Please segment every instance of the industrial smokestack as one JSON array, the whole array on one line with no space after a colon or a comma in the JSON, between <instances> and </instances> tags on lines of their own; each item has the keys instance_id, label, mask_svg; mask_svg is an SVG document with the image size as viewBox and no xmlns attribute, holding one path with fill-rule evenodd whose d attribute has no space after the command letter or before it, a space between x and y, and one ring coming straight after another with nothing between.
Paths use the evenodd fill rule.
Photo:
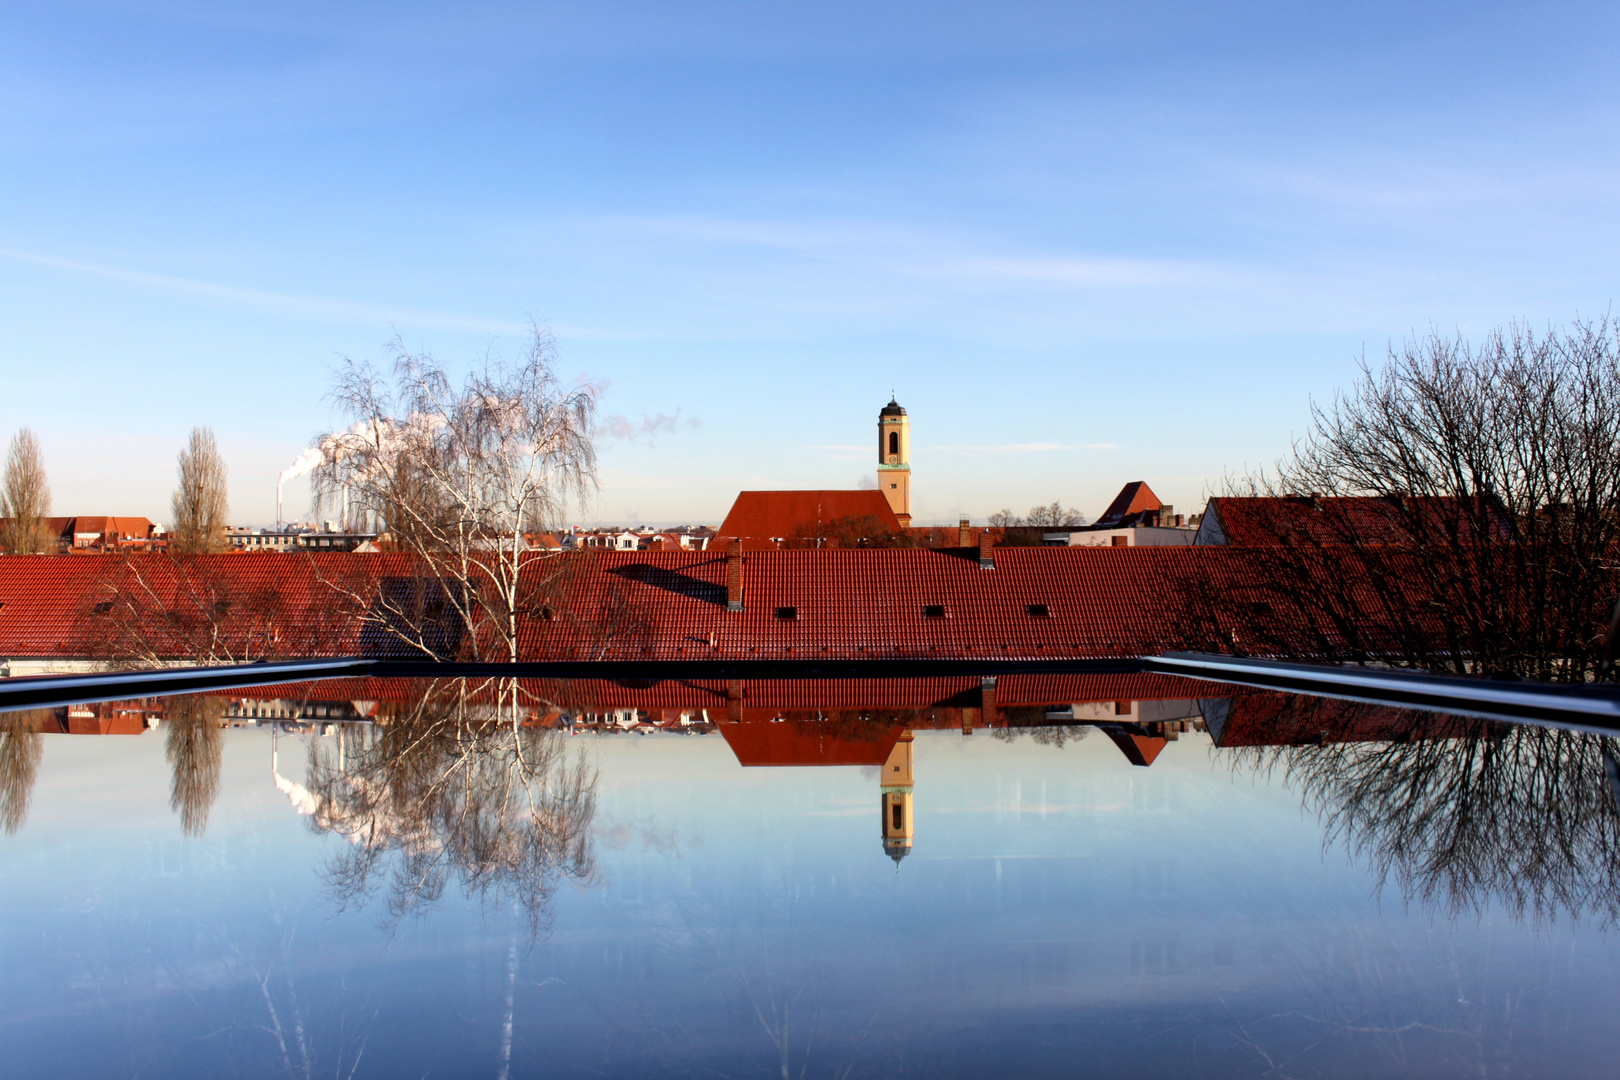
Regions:
<instances>
[{"instance_id":1,"label":"industrial smokestack","mask_svg":"<svg viewBox=\"0 0 1620 1080\"><path fill-rule=\"evenodd\" d=\"M323 462L324 458L323 452L316 448L308 448L300 453L297 459L279 475L277 482L277 526L282 525L282 489L286 481L308 474Z\"/></svg>"}]
</instances>

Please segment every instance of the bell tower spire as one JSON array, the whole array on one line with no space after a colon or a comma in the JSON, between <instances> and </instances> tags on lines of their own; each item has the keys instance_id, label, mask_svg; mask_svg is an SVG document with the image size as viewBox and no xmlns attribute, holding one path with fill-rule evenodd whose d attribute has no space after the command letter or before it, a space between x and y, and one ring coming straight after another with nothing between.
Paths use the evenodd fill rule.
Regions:
<instances>
[{"instance_id":1,"label":"bell tower spire","mask_svg":"<svg viewBox=\"0 0 1620 1080\"><path fill-rule=\"evenodd\" d=\"M891 395L891 401L879 413L879 432L878 479L880 488L903 527L910 527L910 505L909 420L905 409Z\"/></svg>"}]
</instances>

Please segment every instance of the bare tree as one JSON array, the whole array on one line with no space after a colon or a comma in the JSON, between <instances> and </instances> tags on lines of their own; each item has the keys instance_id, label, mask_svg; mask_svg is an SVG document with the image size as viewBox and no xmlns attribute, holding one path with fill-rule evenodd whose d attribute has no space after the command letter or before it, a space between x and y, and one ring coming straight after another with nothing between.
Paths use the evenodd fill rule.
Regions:
<instances>
[{"instance_id":1,"label":"bare tree","mask_svg":"<svg viewBox=\"0 0 1620 1080\"><path fill-rule=\"evenodd\" d=\"M184 835L199 836L205 832L211 808L218 795L224 737L223 720L225 700L217 697L185 696L170 701L167 711L166 757L172 769L171 808L179 813Z\"/></svg>"},{"instance_id":2,"label":"bare tree","mask_svg":"<svg viewBox=\"0 0 1620 1080\"><path fill-rule=\"evenodd\" d=\"M38 439L30 429L24 428L18 431L11 442L0 492L0 535L0 549L13 554L36 554L54 551L56 544L47 522L51 500Z\"/></svg>"},{"instance_id":3,"label":"bare tree","mask_svg":"<svg viewBox=\"0 0 1620 1080\"><path fill-rule=\"evenodd\" d=\"M0 827L8 834L14 834L26 821L43 748L43 740L38 730L40 725L51 718L51 710L22 710L0 713Z\"/></svg>"},{"instance_id":4,"label":"bare tree","mask_svg":"<svg viewBox=\"0 0 1620 1080\"><path fill-rule=\"evenodd\" d=\"M1581 682L1596 675L1617 588L1615 552L1620 540L1620 329L1605 319L1539 335L1516 325L1495 333L1479 346L1435 336L1409 343L1377 370L1365 364L1357 384L1314 412L1313 427L1274 472L1229 485L1233 496L1266 496L1254 504L1264 541L1245 553L1249 571L1241 588L1224 581L1187 606L1204 614L1205 645L1278 655L1399 663L1460 673L1510 673L1538 679Z\"/></svg>"},{"instance_id":5,"label":"bare tree","mask_svg":"<svg viewBox=\"0 0 1620 1080\"><path fill-rule=\"evenodd\" d=\"M193 428L188 444L178 457L178 486L172 498L172 525L171 550L183 553L208 553L224 551L226 543L227 515L227 472L211 428Z\"/></svg>"},{"instance_id":6,"label":"bare tree","mask_svg":"<svg viewBox=\"0 0 1620 1080\"><path fill-rule=\"evenodd\" d=\"M1058 500L1048 505L1032 507L1026 515L1021 517L1005 508L989 516L988 525L1002 531L1001 547L1042 546L1042 531L1074 527L1086 524L1085 516L1077 510L1063 507Z\"/></svg>"},{"instance_id":7,"label":"bare tree","mask_svg":"<svg viewBox=\"0 0 1620 1080\"><path fill-rule=\"evenodd\" d=\"M592 385L565 387L556 376L553 339L537 328L521 361L510 365L491 358L457 387L432 356L412 354L396 339L392 389L371 365L345 362L330 394L354 422L349 429L316 439L324 461L313 473L318 499L383 521L395 548L416 556L423 575L416 588L381 597L375 610L382 625L424 654L442 656L446 618L459 626L458 656L471 661L517 660L519 621L538 606L531 593L556 591L550 578L561 570L558 553L530 545L529 536L558 524L567 506L584 501L597 487L592 428L597 392Z\"/></svg>"},{"instance_id":8,"label":"bare tree","mask_svg":"<svg viewBox=\"0 0 1620 1080\"><path fill-rule=\"evenodd\" d=\"M1234 764L1281 773L1323 819L1326 843L1341 843L1411 900L1448 917L1481 913L1497 902L1516 917L1543 922L1565 916L1590 919L1607 928L1620 922L1620 810L1609 772L1618 747L1614 738L1579 732L1500 723L1294 695L1261 694L1235 699L1233 707L1259 711L1255 717L1292 744L1236 750Z\"/></svg>"},{"instance_id":9,"label":"bare tree","mask_svg":"<svg viewBox=\"0 0 1620 1080\"><path fill-rule=\"evenodd\" d=\"M343 834L352 842L327 868L328 884L340 904L362 903L386 883L388 925L429 908L455 880L468 896L515 903L536 937L549 927L554 890L565 880L586 881L595 872L592 832L598 778L595 769L558 734L530 725L528 721L553 709L511 680L455 680L427 685L421 698L383 725L343 731L335 747L324 741L312 747L308 773L308 807L315 830Z\"/></svg>"}]
</instances>

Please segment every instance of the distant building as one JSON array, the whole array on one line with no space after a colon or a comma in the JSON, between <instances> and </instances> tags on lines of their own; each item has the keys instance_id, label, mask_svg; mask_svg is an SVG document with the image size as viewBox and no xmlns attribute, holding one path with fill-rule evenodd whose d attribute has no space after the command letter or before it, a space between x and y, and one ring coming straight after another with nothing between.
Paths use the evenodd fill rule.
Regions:
<instances>
[{"instance_id":1,"label":"distant building","mask_svg":"<svg viewBox=\"0 0 1620 1080\"><path fill-rule=\"evenodd\" d=\"M741 492L720 528L719 536L742 539L747 549L775 548L787 541L814 539L828 534L836 522L869 519L874 527L892 534L906 533L911 521L911 475L909 461L909 416L894 398L880 410L878 421L878 490L786 490Z\"/></svg>"},{"instance_id":2,"label":"distant building","mask_svg":"<svg viewBox=\"0 0 1620 1080\"><path fill-rule=\"evenodd\" d=\"M719 529L719 536L743 538L746 547L774 547L786 540L819 536L834 522L847 519L872 518L879 528L898 533L904 528L884 492L872 490L780 490L776 491L745 491L740 493Z\"/></svg>"},{"instance_id":3,"label":"distant building","mask_svg":"<svg viewBox=\"0 0 1620 1080\"><path fill-rule=\"evenodd\" d=\"M1196 545L1205 546L1265 547L1286 544L1332 544L1355 543L1376 546L1411 543L1415 532L1443 536L1449 528L1468 522L1471 516L1453 499L1438 496L1396 501L1381 497L1335 497L1312 493L1269 497L1212 497L1197 531ZM1508 536L1507 524L1498 518L1499 536Z\"/></svg>"},{"instance_id":4,"label":"distant building","mask_svg":"<svg viewBox=\"0 0 1620 1080\"><path fill-rule=\"evenodd\" d=\"M891 396L891 400L879 413L879 456L878 475L879 485L901 527L910 527L911 517L909 446L909 419L905 409Z\"/></svg>"},{"instance_id":5,"label":"distant building","mask_svg":"<svg viewBox=\"0 0 1620 1080\"><path fill-rule=\"evenodd\" d=\"M1135 481L1126 484L1102 515L1093 523L1068 529L1046 531L1042 535L1042 542L1049 546L1123 547L1142 546L1184 546L1193 544L1198 520L1196 514L1190 524L1185 516L1175 514L1173 507L1160 501L1145 481Z\"/></svg>"},{"instance_id":6,"label":"distant building","mask_svg":"<svg viewBox=\"0 0 1620 1080\"><path fill-rule=\"evenodd\" d=\"M49 530L56 538L58 552L102 552L124 550L145 550L163 543L163 528L144 517L112 516L73 516L69 517L51 517L46 519Z\"/></svg>"},{"instance_id":7,"label":"distant building","mask_svg":"<svg viewBox=\"0 0 1620 1080\"><path fill-rule=\"evenodd\" d=\"M238 526L227 528L227 544L232 550L288 552L297 549L299 535L314 530L295 526L289 526L274 530L258 529Z\"/></svg>"}]
</instances>

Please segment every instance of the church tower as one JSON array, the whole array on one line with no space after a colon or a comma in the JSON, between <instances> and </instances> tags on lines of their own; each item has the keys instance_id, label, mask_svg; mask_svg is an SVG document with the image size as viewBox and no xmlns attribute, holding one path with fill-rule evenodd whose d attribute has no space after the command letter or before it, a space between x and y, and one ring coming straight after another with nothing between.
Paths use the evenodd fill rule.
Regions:
<instances>
[{"instance_id":1,"label":"church tower","mask_svg":"<svg viewBox=\"0 0 1620 1080\"><path fill-rule=\"evenodd\" d=\"M910 508L909 423L906 411L892 396L890 401L879 413L879 454L878 477L879 485L902 526L909 528L911 519Z\"/></svg>"},{"instance_id":2,"label":"church tower","mask_svg":"<svg viewBox=\"0 0 1620 1080\"><path fill-rule=\"evenodd\" d=\"M882 838L884 851L897 865L911 850L914 837L913 810L913 734L908 730L902 733L882 768L881 789Z\"/></svg>"}]
</instances>

